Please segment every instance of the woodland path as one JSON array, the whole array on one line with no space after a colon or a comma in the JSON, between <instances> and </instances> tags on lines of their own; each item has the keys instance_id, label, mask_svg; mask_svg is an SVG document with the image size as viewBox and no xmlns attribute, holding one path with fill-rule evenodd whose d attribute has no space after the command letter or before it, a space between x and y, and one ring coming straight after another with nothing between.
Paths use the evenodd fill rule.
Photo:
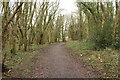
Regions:
<instances>
[{"instance_id":1,"label":"woodland path","mask_svg":"<svg viewBox=\"0 0 120 80\"><path fill-rule=\"evenodd\" d=\"M35 63L33 70L28 74L31 79L31 77L34 78L97 78L97 74L95 72L91 71L90 71L82 65L84 64L82 63L81 63L76 60L71 55L69 50L65 48L65 43L60 43L56 44L53 44L49 46L46 47L43 52L45 53L42 55L37 54L35 57L36 60Z\"/></svg>"}]
</instances>

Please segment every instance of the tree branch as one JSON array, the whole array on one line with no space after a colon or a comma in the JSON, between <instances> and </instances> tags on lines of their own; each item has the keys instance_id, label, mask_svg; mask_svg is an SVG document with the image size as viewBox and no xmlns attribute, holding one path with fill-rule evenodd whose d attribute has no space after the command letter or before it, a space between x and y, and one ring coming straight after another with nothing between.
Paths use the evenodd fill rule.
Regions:
<instances>
[{"instance_id":1,"label":"tree branch","mask_svg":"<svg viewBox=\"0 0 120 80\"><path fill-rule=\"evenodd\" d=\"M87 8L93 16L93 17L95 21L96 22L97 22L96 19L96 17L93 10L87 5L82 2L80 3Z\"/></svg>"},{"instance_id":2,"label":"tree branch","mask_svg":"<svg viewBox=\"0 0 120 80\"><path fill-rule=\"evenodd\" d=\"M21 2L19 6L18 6L13 14L8 20L5 26L4 25L3 33L5 33L6 29L7 31L8 26L13 19L15 15L21 6L22 6L23 2L22 3Z\"/></svg>"}]
</instances>

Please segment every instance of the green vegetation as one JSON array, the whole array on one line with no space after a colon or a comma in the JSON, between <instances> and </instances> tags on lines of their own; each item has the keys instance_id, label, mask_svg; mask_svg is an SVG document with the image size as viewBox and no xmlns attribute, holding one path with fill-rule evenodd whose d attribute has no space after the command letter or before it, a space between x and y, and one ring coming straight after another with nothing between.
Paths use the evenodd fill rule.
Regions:
<instances>
[{"instance_id":1,"label":"green vegetation","mask_svg":"<svg viewBox=\"0 0 120 80\"><path fill-rule=\"evenodd\" d=\"M88 63L88 65L91 65L103 74L103 77L118 77L118 59L120 48L120 3L119 1L113 2L93 2L79 2L79 0L77 0L78 13L76 13L72 14L69 21L68 34L69 37L71 41L67 43L67 47L68 47L74 50L79 56L80 54L80 59L81 59ZM76 40L78 41L73 41Z\"/></svg>"},{"instance_id":2,"label":"green vegetation","mask_svg":"<svg viewBox=\"0 0 120 80\"><path fill-rule=\"evenodd\" d=\"M120 49L120 2L89 2L79 2L78 0L77 5L78 9L78 13L76 13L72 14L69 21L68 34L68 35L71 40L75 40L86 41L91 43L91 42L95 44L95 49L97 49L97 50L109 48ZM116 5L114 8L114 4Z\"/></svg>"},{"instance_id":3,"label":"green vegetation","mask_svg":"<svg viewBox=\"0 0 120 80\"><path fill-rule=\"evenodd\" d=\"M94 47L95 45L91 43L85 42L73 41L69 41L66 46L74 51L76 54L77 55L79 56L79 60L80 59L87 63L86 65L90 65L94 67L93 68L100 72L102 75L102 77L107 78L117 78L119 73L118 68L119 67L118 60L119 50L106 49L98 51L97 50L93 50L92 51L92 47L94 49Z\"/></svg>"},{"instance_id":4,"label":"green vegetation","mask_svg":"<svg viewBox=\"0 0 120 80\"><path fill-rule=\"evenodd\" d=\"M1 6L2 22L2 35L0 34L2 37L2 51L3 57L2 64L7 67L6 62L9 60L14 57L15 58L19 60L17 61L21 60L21 57L24 56L29 56L29 54L25 53L23 53L27 55L23 55L22 53L17 53L20 51L31 51L30 47L34 47L34 45L50 44L53 43L59 42L60 40L64 41L64 33L63 28L64 16L59 13L60 12L58 8L59 8L59 1L53 2L41 1L43 2L12 2L10 1L4 2L5 1L1 2ZM40 46L36 46L38 47ZM14 61L13 62L14 64Z\"/></svg>"},{"instance_id":5,"label":"green vegetation","mask_svg":"<svg viewBox=\"0 0 120 80\"><path fill-rule=\"evenodd\" d=\"M6 56L5 63L4 64L6 69L9 69L7 75L3 75L2 78L7 78L14 77L15 74L12 72L17 71L18 71L18 74L24 76L30 72L31 72L31 69L35 62L34 63L33 58L36 56L34 55L41 54L43 53L40 53L40 50L49 44L45 44L43 45L33 45L29 47L29 51L27 51L21 50L16 52L16 54L12 54L8 53ZM9 52L9 51L10 50L6 51Z\"/></svg>"},{"instance_id":6,"label":"green vegetation","mask_svg":"<svg viewBox=\"0 0 120 80\"><path fill-rule=\"evenodd\" d=\"M57 0L54 2L49 2L49 0L44 0L40 2L12 2L8 0L8 2L1 2L0 5L1 6L0 11L1 15L0 20L2 19L2 27L0 30L2 29L2 35L0 32L0 37L2 37L2 40L0 40L2 47L2 63L3 67L13 68L17 68L23 61L27 59L31 59L37 52L35 52L45 44L50 44L59 42L63 42L67 40L73 40L67 43L67 47L68 47L74 50L77 54L81 56L81 60L82 59L88 63L88 64L93 66L102 72L104 72L104 77L117 77L118 71L117 73L118 65L118 58L120 47L120 1L118 0L114 2L81 2L78 0L76 0L76 5L78 9L77 11L69 15L67 15L61 14L61 10L59 6L60 2ZM23 72L29 72L29 70L27 70Z\"/></svg>"},{"instance_id":7,"label":"green vegetation","mask_svg":"<svg viewBox=\"0 0 120 80\"><path fill-rule=\"evenodd\" d=\"M9 53L8 53L6 57L7 57L4 64L8 67L6 68L12 69L16 69L21 68L19 67L23 64L25 64L24 68L26 66L28 67L33 64L30 62L29 64L25 62L29 62L36 54L40 54L40 52L39 52L41 48L45 47L46 45L47 44L44 45L37 45L31 46L30 50L26 52L24 51L19 51L14 55L13 55ZM9 50L8 49L8 51L9 51ZM25 72L25 71L24 70L24 72Z\"/></svg>"}]
</instances>

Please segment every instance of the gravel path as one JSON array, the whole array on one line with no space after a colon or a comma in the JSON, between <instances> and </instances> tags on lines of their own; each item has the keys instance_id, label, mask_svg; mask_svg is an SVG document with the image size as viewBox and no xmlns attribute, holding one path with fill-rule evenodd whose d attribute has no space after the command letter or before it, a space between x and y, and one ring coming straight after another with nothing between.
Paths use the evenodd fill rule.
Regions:
<instances>
[{"instance_id":1,"label":"gravel path","mask_svg":"<svg viewBox=\"0 0 120 80\"><path fill-rule=\"evenodd\" d=\"M53 44L45 48L43 52L45 54L40 55L42 54L37 54L34 59L36 60L34 66L32 70L28 75L27 77L38 78L97 78L97 74L96 74L93 72L88 70L87 68L83 67L83 63L81 63L76 60L69 54L70 52L69 50L65 48L65 43L59 43L57 44Z\"/></svg>"}]
</instances>

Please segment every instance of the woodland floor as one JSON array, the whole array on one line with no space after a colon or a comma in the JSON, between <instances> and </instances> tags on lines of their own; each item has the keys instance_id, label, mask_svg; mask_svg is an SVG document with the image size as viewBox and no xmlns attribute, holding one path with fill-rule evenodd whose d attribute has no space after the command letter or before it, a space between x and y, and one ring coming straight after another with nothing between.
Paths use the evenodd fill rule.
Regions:
<instances>
[{"instance_id":1,"label":"woodland floor","mask_svg":"<svg viewBox=\"0 0 120 80\"><path fill-rule=\"evenodd\" d=\"M41 50L39 50L39 53L34 56L31 61L26 61L25 60L26 64L33 63L30 67L29 65L30 68L25 67L25 64L22 64L20 68L21 69L14 70L16 71L11 72L11 75L15 75L13 76L18 77L22 78L20 77L33 78L98 78L100 77L98 73L99 72L94 71L94 69L93 68L89 66L85 66L85 64L81 61L77 59L77 56L70 54L73 52L69 50L65 47L65 43L58 43L56 44L52 44L46 47ZM26 70L27 73L23 75L22 73ZM38 54L41 53L43 54Z\"/></svg>"}]
</instances>

